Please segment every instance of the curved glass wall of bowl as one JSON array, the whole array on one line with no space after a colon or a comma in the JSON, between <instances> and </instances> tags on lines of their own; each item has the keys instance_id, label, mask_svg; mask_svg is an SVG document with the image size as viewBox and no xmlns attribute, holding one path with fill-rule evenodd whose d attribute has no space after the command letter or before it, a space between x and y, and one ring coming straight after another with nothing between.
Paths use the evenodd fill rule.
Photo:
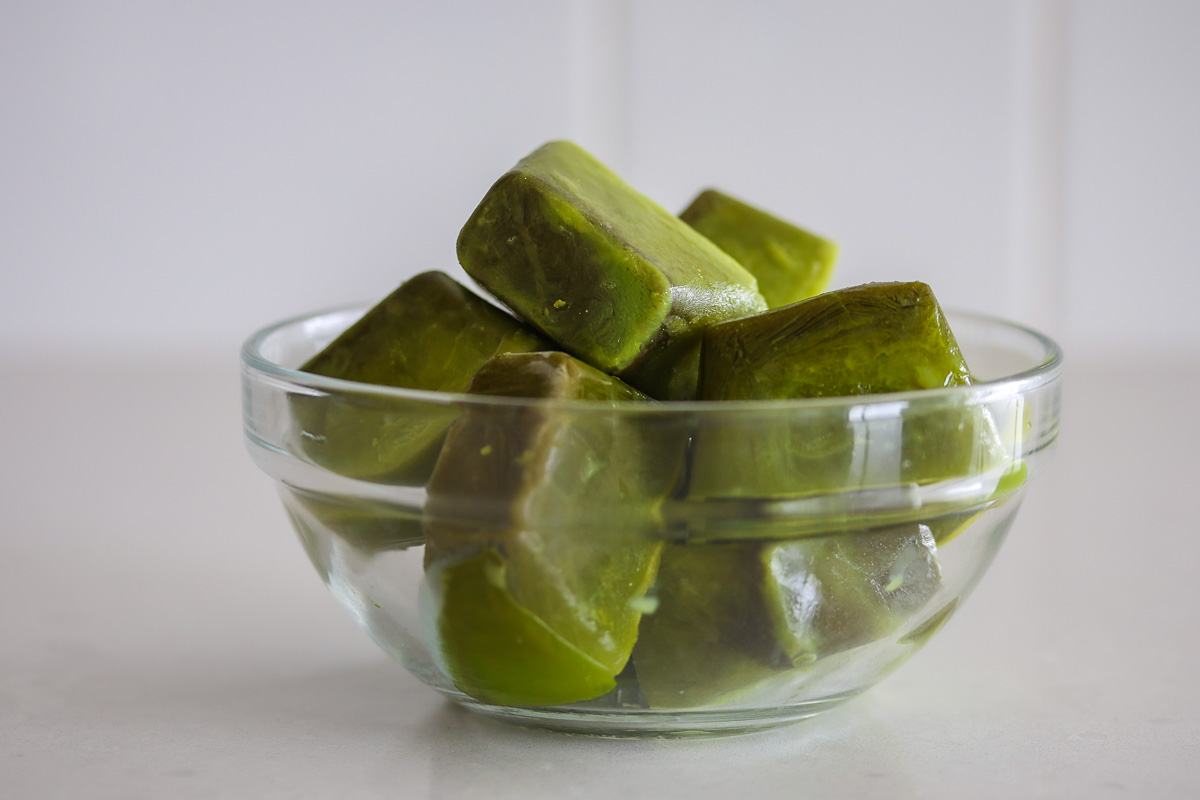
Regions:
<instances>
[{"instance_id":1,"label":"curved glass wall of bowl","mask_svg":"<svg viewBox=\"0 0 1200 800\"><path fill-rule=\"evenodd\" d=\"M1053 341L1017 325L977 315L950 314L951 325L979 382L973 386L876 396L744 403L602 404L440 394L370 386L305 374L295 369L366 310L351 308L297 318L257 332L243 348L244 425L250 454L277 484L284 506L313 565L342 605L379 645L423 681L468 708L520 724L619 737L740 733L806 718L865 690L907 659L950 618L986 570L1057 440L1062 355ZM427 468L390 473L378 459L395 457ZM365 471L353 467L358 448L382 455Z\"/></svg>"}]
</instances>

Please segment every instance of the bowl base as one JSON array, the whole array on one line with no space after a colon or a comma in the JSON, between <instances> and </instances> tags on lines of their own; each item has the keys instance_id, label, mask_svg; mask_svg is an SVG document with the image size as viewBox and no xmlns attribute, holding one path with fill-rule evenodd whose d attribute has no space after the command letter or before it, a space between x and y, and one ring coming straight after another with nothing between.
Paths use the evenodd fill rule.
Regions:
<instances>
[{"instance_id":1,"label":"bowl base","mask_svg":"<svg viewBox=\"0 0 1200 800\"><path fill-rule=\"evenodd\" d=\"M759 732L800 722L824 712L861 692L854 691L814 700L795 703L784 706L680 710L616 709L590 709L575 707L510 707L487 704L458 693L446 693L454 702L474 712L518 726L607 738L634 739L670 739L735 736Z\"/></svg>"}]
</instances>

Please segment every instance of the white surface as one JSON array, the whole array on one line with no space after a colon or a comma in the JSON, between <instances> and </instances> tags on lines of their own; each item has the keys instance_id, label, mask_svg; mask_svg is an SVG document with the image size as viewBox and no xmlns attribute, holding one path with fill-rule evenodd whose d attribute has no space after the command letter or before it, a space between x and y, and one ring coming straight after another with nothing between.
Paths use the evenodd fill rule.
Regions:
<instances>
[{"instance_id":1,"label":"white surface","mask_svg":"<svg viewBox=\"0 0 1200 800\"><path fill-rule=\"evenodd\" d=\"M4 556L0 561L0 794L5 798L255 797L554 798L860 797L1005 798L1196 797L1200 792L1200 694L1195 609L1200 606L1200 537L1191 503L1200 420L1191 410L1200 391L1200 362L1068 367L1061 447L1047 474L1034 486L1005 547L973 597L929 646L879 687L822 717L780 731L728 740L629 742L594 740L512 728L459 711L385 659L337 606L306 561L266 477L256 473L241 445L237 369L230 358L220 365L109 367L68 362L2 365Z\"/></svg>"},{"instance_id":2,"label":"white surface","mask_svg":"<svg viewBox=\"0 0 1200 800\"><path fill-rule=\"evenodd\" d=\"M1174 346L1200 350L1200 318L1190 307L1200 290L1200 147L1200 50L1193 42L1200 12L1192 0L793 0L526 0L435 3L197 0L108 2L41 0L0 6L0 339L49 356L84 348L101 353L229 352L253 327L290 314L382 296L418 270L454 267L456 232L492 181L528 151L551 137L575 137L666 207L678 210L701 185L718 184L839 240L845 256L837 284L896 278L928 280L946 304L1004 314L1062 333L1071 351Z\"/></svg>"}]
</instances>

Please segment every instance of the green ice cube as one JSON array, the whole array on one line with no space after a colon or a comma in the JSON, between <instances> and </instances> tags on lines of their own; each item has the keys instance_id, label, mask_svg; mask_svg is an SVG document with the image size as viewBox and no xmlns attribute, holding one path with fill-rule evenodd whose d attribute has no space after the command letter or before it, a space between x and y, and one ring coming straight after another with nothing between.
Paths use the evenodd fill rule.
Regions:
<instances>
[{"instance_id":1,"label":"green ice cube","mask_svg":"<svg viewBox=\"0 0 1200 800\"><path fill-rule=\"evenodd\" d=\"M690 399L695 396L700 336L708 325L767 309L753 276L724 252L676 217L636 191L575 144L561 141L548 143L518 163L490 189L459 234L457 255L466 271L516 313L572 354L660 399Z\"/></svg>"}]
</instances>

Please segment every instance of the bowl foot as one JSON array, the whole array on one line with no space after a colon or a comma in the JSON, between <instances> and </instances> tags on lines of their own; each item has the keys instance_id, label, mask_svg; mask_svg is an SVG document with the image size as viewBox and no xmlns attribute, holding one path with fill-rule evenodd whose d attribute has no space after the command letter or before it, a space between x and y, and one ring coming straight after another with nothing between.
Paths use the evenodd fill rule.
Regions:
<instances>
[{"instance_id":1,"label":"bowl foot","mask_svg":"<svg viewBox=\"0 0 1200 800\"><path fill-rule=\"evenodd\" d=\"M573 734L626 739L671 739L733 736L759 732L800 722L830 709L860 692L851 692L819 699L772 707L741 707L718 709L660 710L640 708L591 708L568 706L538 708L497 706L481 702L457 693L446 693L456 703L474 712L515 725Z\"/></svg>"}]
</instances>

